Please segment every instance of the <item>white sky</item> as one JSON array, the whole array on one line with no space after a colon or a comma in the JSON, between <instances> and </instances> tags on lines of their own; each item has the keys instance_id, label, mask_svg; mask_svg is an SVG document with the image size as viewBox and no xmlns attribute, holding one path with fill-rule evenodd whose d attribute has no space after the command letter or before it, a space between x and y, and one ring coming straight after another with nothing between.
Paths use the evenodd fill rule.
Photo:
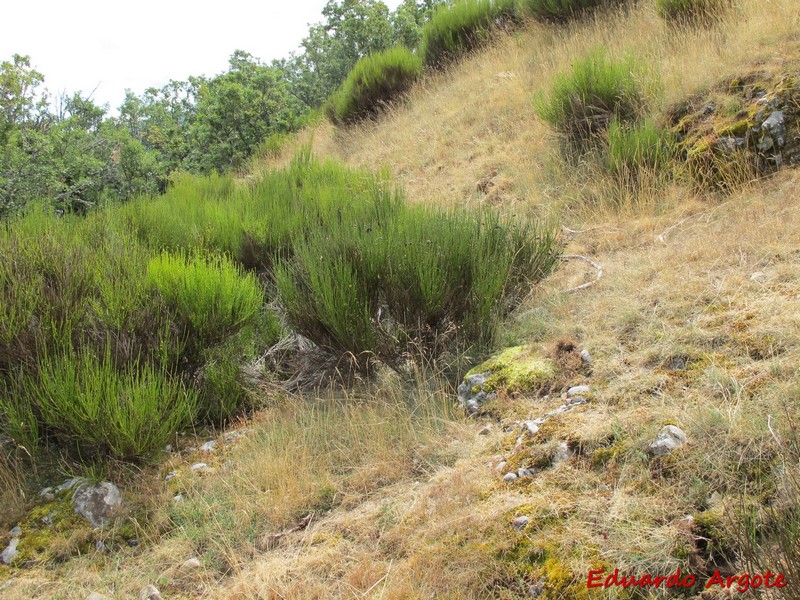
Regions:
<instances>
[{"instance_id":1,"label":"white sky","mask_svg":"<svg viewBox=\"0 0 800 600\"><path fill-rule=\"evenodd\" d=\"M108 103L114 112L124 98L124 90L128 88L139 94L149 87L160 87L172 79L182 80L191 75L214 75L226 70L229 56L237 49L242 49L266 62L285 57L297 48L308 29L308 24L323 21L321 12L327 0L263 0L259 2L232 0L215 3L181 0L140 0L132 2L89 0L38 0L30 3L23 0L7 0L1 10L0 61L11 60L13 54L30 55L32 66L44 75L46 88L53 94L80 91L87 95L95 89L93 100L99 104ZM392 11L401 0L383 0Z\"/></svg>"}]
</instances>

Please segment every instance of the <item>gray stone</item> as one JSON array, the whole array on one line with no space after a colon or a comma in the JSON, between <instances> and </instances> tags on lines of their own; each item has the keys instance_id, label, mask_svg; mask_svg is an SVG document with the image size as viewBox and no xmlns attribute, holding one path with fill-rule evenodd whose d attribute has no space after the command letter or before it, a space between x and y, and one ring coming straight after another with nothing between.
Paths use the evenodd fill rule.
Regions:
<instances>
[{"instance_id":1,"label":"gray stone","mask_svg":"<svg viewBox=\"0 0 800 600\"><path fill-rule=\"evenodd\" d=\"M487 425L485 426L479 430L478 435L483 436L489 435L491 433L492 429L491 425Z\"/></svg>"},{"instance_id":2,"label":"gray stone","mask_svg":"<svg viewBox=\"0 0 800 600\"><path fill-rule=\"evenodd\" d=\"M518 476L516 473L513 472L505 474L503 478L503 481L509 483L513 482L517 480Z\"/></svg>"},{"instance_id":3,"label":"gray stone","mask_svg":"<svg viewBox=\"0 0 800 600\"><path fill-rule=\"evenodd\" d=\"M169 481L177 477L178 477L179 473L177 470L173 470L165 476L165 481Z\"/></svg>"},{"instance_id":4,"label":"gray stone","mask_svg":"<svg viewBox=\"0 0 800 600\"><path fill-rule=\"evenodd\" d=\"M665 455L675 450L686 443L686 435L681 429L673 425L667 425L662 428L657 437L649 446L649 452L653 455L658 456Z\"/></svg>"},{"instance_id":5,"label":"gray stone","mask_svg":"<svg viewBox=\"0 0 800 600\"><path fill-rule=\"evenodd\" d=\"M85 480L79 477L78 477L67 480L63 483L55 488L54 493L58 494L63 491L71 489L77 485Z\"/></svg>"},{"instance_id":6,"label":"gray stone","mask_svg":"<svg viewBox=\"0 0 800 600\"><path fill-rule=\"evenodd\" d=\"M180 493L173 497L173 501L177 503L181 502L184 500L184 496Z\"/></svg>"},{"instance_id":7,"label":"gray stone","mask_svg":"<svg viewBox=\"0 0 800 600\"><path fill-rule=\"evenodd\" d=\"M747 143L746 138L738 137L719 137L716 142L717 148L722 151L728 153L733 153L745 147Z\"/></svg>"},{"instance_id":8,"label":"gray stone","mask_svg":"<svg viewBox=\"0 0 800 600\"><path fill-rule=\"evenodd\" d=\"M205 443L200 447L200 451L207 452L211 452L215 449L216 445L216 441L211 440Z\"/></svg>"},{"instance_id":9,"label":"gray stone","mask_svg":"<svg viewBox=\"0 0 800 600\"><path fill-rule=\"evenodd\" d=\"M82 483L75 491L73 495L73 504L76 513L83 517L95 527L106 526L114 514L122 506L122 499L120 491L115 485L109 482L94 483Z\"/></svg>"},{"instance_id":10,"label":"gray stone","mask_svg":"<svg viewBox=\"0 0 800 600\"><path fill-rule=\"evenodd\" d=\"M165 447L165 451L169 453L173 452L173 447L171 444L167 444Z\"/></svg>"},{"instance_id":11,"label":"gray stone","mask_svg":"<svg viewBox=\"0 0 800 600\"><path fill-rule=\"evenodd\" d=\"M18 525L17 525L9 531L10 538L11 537L18 537L22 532L22 528Z\"/></svg>"},{"instance_id":12,"label":"gray stone","mask_svg":"<svg viewBox=\"0 0 800 600\"><path fill-rule=\"evenodd\" d=\"M108 550L103 540L97 540L95 543L95 548L98 553L104 553Z\"/></svg>"},{"instance_id":13,"label":"gray stone","mask_svg":"<svg viewBox=\"0 0 800 600\"><path fill-rule=\"evenodd\" d=\"M491 372L470 375L457 388L459 407L465 409L468 414L476 414L480 409L481 405L492 399L496 396L493 392L488 394L481 388L491 374ZM479 391L473 392L474 388Z\"/></svg>"},{"instance_id":14,"label":"gray stone","mask_svg":"<svg viewBox=\"0 0 800 600\"><path fill-rule=\"evenodd\" d=\"M197 471L204 470L208 468L208 464L204 463L197 463L191 466L191 471Z\"/></svg>"},{"instance_id":15,"label":"gray stone","mask_svg":"<svg viewBox=\"0 0 800 600\"><path fill-rule=\"evenodd\" d=\"M587 385L580 385L578 386L574 386L568 389L567 393L567 397L570 398L576 395L586 394L590 392L590 387Z\"/></svg>"},{"instance_id":16,"label":"gray stone","mask_svg":"<svg viewBox=\"0 0 800 600\"><path fill-rule=\"evenodd\" d=\"M528 524L531 519L527 516L517 516L511 520L511 527L517 530L524 530Z\"/></svg>"},{"instance_id":17,"label":"gray stone","mask_svg":"<svg viewBox=\"0 0 800 600\"><path fill-rule=\"evenodd\" d=\"M586 398L582 396L573 396L572 398L567 400L567 406L572 407L584 404L587 402Z\"/></svg>"},{"instance_id":18,"label":"gray stone","mask_svg":"<svg viewBox=\"0 0 800 600\"><path fill-rule=\"evenodd\" d=\"M588 350L584 349L580 351L580 356L584 364L589 365L591 364L592 360L592 358Z\"/></svg>"},{"instance_id":19,"label":"gray stone","mask_svg":"<svg viewBox=\"0 0 800 600\"><path fill-rule=\"evenodd\" d=\"M54 487L46 487L39 491L39 495L44 502L52 502L55 498L54 491Z\"/></svg>"},{"instance_id":20,"label":"gray stone","mask_svg":"<svg viewBox=\"0 0 800 600\"><path fill-rule=\"evenodd\" d=\"M783 147L785 143L786 129L784 114L780 111L774 111L762 124L762 130L767 133L778 147Z\"/></svg>"},{"instance_id":21,"label":"gray stone","mask_svg":"<svg viewBox=\"0 0 800 600\"><path fill-rule=\"evenodd\" d=\"M162 600L162 597L158 589L153 585L148 585L139 592L138 596L138 600Z\"/></svg>"},{"instance_id":22,"label":"gray stone","mask_svg":"<svg viewBox=\"0 0 800 600\"><path fill-rule=\"evenodd\" d=\"M611 489L611 487L609 485L605 484L600 484L597 489L600 491L610 491Z\"/></svg>"},{"instance_id":23,"label":"gray stone","mask_svg":"<svg viewBox=\"0 0 800 600\"><path fill-rule=\"evenodd\" d=\"M19 543L19 538L15 538L11 539L11 540L6 548L0 554L0 562L7 565L11 563L11 562L18 553L17 547Z\"/></svg>"},{"instance_id":24,"label":"gray stone","mask_svg":"<svg viewBox=\"0 0 800 600\"><path fill-rule=\"evenodd\" d=\"M111 600L106 596L96 592L92 592L89 596L87 596L85 600Z\"/></svg>"},{"instance_id":25,"label":"gray stone","mask_svg":"<svg viewBox=\"0 0 800 600\"><path fill-rule=\"evenodd\" d=\"M572 457L572 453L567 442L563 440L559 445L553 455L552 460L552 464L555 465L559 464L568 460Z\"/></svg>"},{"instance_id":26,"label":"gray stone","mask_svg":"<svg viewBox=\"0 0 800 600\"><path fill-rule=\"evenodd\" d=\"M496 469L498 471L502 471L506 465L507 463L506 461L502 461L497 464Z\"/></svg>"},{"instance_id":27,"label":"gray stone","mask_svg":"<svg viewBox=\"0 0 800 600\"><path fill-rule=\"evenodd\" d=\"M518 478L532 478L534 474L534 472L533 471L527 468L520 468L517 470L517 474Z\"/></svg>"}]
</instances>

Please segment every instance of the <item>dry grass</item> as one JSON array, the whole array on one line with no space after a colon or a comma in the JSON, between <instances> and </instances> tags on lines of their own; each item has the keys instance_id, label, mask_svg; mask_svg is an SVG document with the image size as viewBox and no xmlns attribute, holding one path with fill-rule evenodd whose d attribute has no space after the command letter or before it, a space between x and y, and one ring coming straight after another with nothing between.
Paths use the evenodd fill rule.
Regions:
<instances>
[{"instance_id":1,"label":"dry grass","mask_svg":"<svg viewBox=\"0 0 800 600\"><path fill-rule=\"evenodd\" d=\"M683 517L716 515L730 500L765 501L775 492L780 453L769 427L784 436L800 390L800 192L800 172L786 171L769 180L746 186L727 198L699 198L684 187L659 183L633 191L588 169L564 167L552 134L534 115L530 95L579 54L601 43L614 52L635 51L660 74L661 85L649 88L657 111L762 57L774 57L800 24L794 0L744 1L720 28L675 35L645 2L631 12L560 30L533 24L523 32L509 36L445 74L426 79L405 104L380 121L340 131L324 124L299 136L313 141L316 151L359 165L388 164L407 187L410 200L445 204L494 203L508 211L555 212L573 229L566 252L588 255L605 267L602 282L576 295L561 292L587 279L581 263L570 263L538 290L503 334L501 343L544 342L560 336L576 339L594 356L591 403L550 422L525 451L533 455L567 440L577 456L513 487L502 483L494 465L517 439L495 423L491 436L476 435L483 423L453 423L443 388L418 382L409 388L392 383L370 393L370 402L324 398L276 400L250 424L247 436L209 459L190 452L161 467L154 501L163 500L162 526L140 549L83 558L23 573L4 592L15 598L83 597L93 590L128 598L153 581L172 598L516 598L540 585L548 598L584 598L586 572L603 565L641 573L668 573L679 567L701 575L730 540L714 539L711 549L700 542ZM649 459L646 448L664 423L679 424L690 440L683 449L663 459ZM562 402L554 396L545 400L517 399L513 413L535 419ZM179 565L191 556L201 556L204 567L192 576L180 573ZM509 520L522 514L531 517L525 532L512 530ZM203 459L212 469L192 475L188 465ZM179 468L179 477L164 485L163 474ZM179 491L187 498L180 504L168 500Z\"/></svg>"}]
</instances>

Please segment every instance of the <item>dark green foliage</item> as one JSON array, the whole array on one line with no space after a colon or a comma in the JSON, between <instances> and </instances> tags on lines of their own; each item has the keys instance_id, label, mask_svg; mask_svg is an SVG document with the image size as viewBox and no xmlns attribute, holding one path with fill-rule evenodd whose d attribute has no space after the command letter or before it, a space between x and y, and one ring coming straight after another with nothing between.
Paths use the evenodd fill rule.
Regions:
<instances>
[{"instance_id":1,"label":"dark green foliage","mask_svg":"<svg viewBox=\"0 0 800 600\"><path fill-rule=\"evenodd\" d=\"M670 24L679 28L691 25L710 25L718 20L732 4L731 0L656 0L656 10L661 17Z\"/></svg>"},{"instance_id":2,"label":"dark green foliage","mask_svg":"<svg viewBox=\"0 0 800 600\"><path fill-rule=\"evenodd\" d=\"M525 12L538 19L547 21L564 22L577 16L589 9L606 5L620 4L620 0L521 0L521 4Z\"/></svg>"},{"instance_id":3,"label":"dark green foliage","mask_svg":"<svg viewBox=\"0 0 800 600\"><path fill-rule=\"evenodd\" d=\"M477 48L488 40L494 28L505 26L518 20L519 16L516 0L460 0L453 4L440 6L423 29L420 51L424 64L431 67L439 67Z\"/></svg>"},{"instance_id":4,"label":"dark green foliage","mask_svg":"<svg viewBox=\"0 0 800 600\"><path fill-rule=\"evenodd\" d=\"M670 131L659 127L651 120L645 120L637 124L625 125L613 119L608 130L608 155L609 169L618 174L634 176L642 170L646 170L652 173L665 169L674 155L673 141Z\"/></svg>"},{"instance_id":5,"label":"dark green foliage","mask_svg":"<svg viewBox=\"0 0 800 600\"><path fill-rule=\"evenodd\" d=\"M374 54L360 60L351 71L339 90L330 99L327 109L328 115L334 122L347 123L375 115L409 89L422 73L422 63L420 58L404 47L396 47L389 50Z\"/></svg>"},{"instance_id":6,"label":"dark green foliage","mask_svg":"<svg viewBox=\"0 0 800 600\"><path fill-rule=\"evenodd\" d=\"M570 71L555 76L549 93L542 93L535 98L535 107L540 117L564 136L570 148L581 152L596 145L599 134L606 131L612 119L625 123L631 123L641 117L646 106L646 100L639 79L642 70L631 57L620 59L608 58L603 50L596 50L574 63Z\"/></svg>"}]
</instances>

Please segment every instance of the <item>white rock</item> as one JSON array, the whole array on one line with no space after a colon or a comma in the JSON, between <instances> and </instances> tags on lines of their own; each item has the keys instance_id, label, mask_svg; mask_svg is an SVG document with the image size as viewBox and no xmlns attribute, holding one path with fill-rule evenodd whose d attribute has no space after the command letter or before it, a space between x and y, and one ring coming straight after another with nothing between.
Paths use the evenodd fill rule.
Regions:
<instances>
[{"instance_id":1,"label":"white rock","mask_svg":"<svg viewBox=\"0 0 800 600\"><path fill-rule=\"evenodd\" d=\"M183 571L192 571L201 568L202 564L200 560L195 557L192 557L187 560L181 565L180 569Z\"/></svg>"},{"instance_id":2,"label":"white rock","mask_svg":"<svg viewBox=\"0 0 800 600\"><path fill-rule=\"evenodd\" d=\"M568 389L567 393L567 397L570 398L577 395L586 394L590 392L590 386L586 385L580 385L578 386L574 386Z\"/></svg>"},{"instance_id":3,"label":"white rock","mask_svg":"<svg viewBox=\"0 0 800 600\"><path fill-rule=\"evenodd\" d=\"M530 520L528 516L518 516L511 520L511 526L515 529L520 530L524 530L528 524Z\"/></svg>"},{"instance_id":4,"label":"white rock","mask_svg":"<svg viewBox=\"0 0 800 600\"><path fill-rule=\"evenodd\" d=\"M0 555L0 562L7 565L11 563L11 562L18 553L17 547L19 543L19 538L14 538L10 541L8 545L3 551Z\"/></svg>"},{"instance_id":5,"label":"white rock","mask_svg":"<svg viewBox=\"0 0 800 600\"><path fill-rule=\"evenodd\" d=\"M164 477L165 481L169 481L177 477L178 477L179 473L177 470L173 470Z\"/></svg>"},{"instance_id":6,"label":"white rock","mask_svg":"<svg viewBox=\"0 0 800 600\"><path fill-rule=\"evenodd\" d=\"M508 483L513 482L518 478L517 474L513 472L509 473L508 473L503 477L503 481Z\"/></svg>"},{"instance_id":7,"label":"white rock","mask_svg":"<svg viewBox=\"0 0 800 600\"><path fill-rule=\"evenodd\" d=\"M590 365L592 361L591 355L590 354L588 350L584 349L580 351L580 356L582 360L585 364Z\"/></svg>"},{"instance_id":8,"label":"white rock","mask_svg":"<svg viewBox=\"0 0 800 600\"><path fill-rule=\"evenodd\" d=\"M212 440L205 442L200 448L200 451L207 452L211 452L215 449L216 445L216 441Z\"/></svg>"},{"instance_id":9,"label":"white rock","mask_svg":"<svg viewBox=\"0 0 800 600\"><path fill-rule=\"evenodd\" d=\"M162 600L162 597L159 591L156 587L152 585L148 585L139 592L138 596L138 600Z\"/></svg>"},{"instance_id":10,"label":"white rock","mask_svg":"<svg viewBox=\"0 0 800 600\"><path fill-rule=\"evenodd\" d=\"M192 464L191 469L192 471L196 471L203 470L208 468L208 464L204 463L197 463L193 465Z\"/></svg>"},{"instance_id":11,"label":"white rock","mask_svg":"<svg viewBox=\"0 0 800 600\"><path fill-rule=\"evenodd\" d=\"M502 471L506 465L508 463L505 461L500 461L495 468L498 471Z\"/></svg>"},{"instance_id":12,"label":"white rock","mask_svg":"<svg viewBox=\"0 0 800 600\"><path fill-rule=\"evenodd\" d=\"M177 503L181 502L184 500L184 496L180 493L173 497L173 501Z\"/></svg>"},{"instance_id":13,"label":"white rock","mask_svg":"<svg viewBox=\"0 0 800 600\"><path fill-rule=\"evenodd\" d=\"M657 437L649 446L649 452L655 456L659 456L667 454L675 450L686 443L686 435L681 429L673 425L667 425L662 428Z\"/></svg>"},{"instance_id":14,"label":"white rock","mask_svg":"<svg viewBox=\"0 0 800 600\"><path fill-rule=\"evenodd\" d=\"M530 433L535 435L539 430L540 428L538 424L531 420L527 421L525 421L524 424L526 428Z\"/></svg>"},{"instance_id":15,"label":"white rock","mask_svg":"<svg viewBox=\"0 0 800 600\"><path fill-rule=\"evenodd\" d=\"M11 537L18 537L22 532L22 528L18 525L17 525L9 531L10 538Z\"/></svg>"},{"instance_id":16,"label":"white rock","mask_svg":"<svg viewBox=\"0 0 800 600\"><path fill-rule=\"evenodd\" d=\"M92 592L89 596L87 596L85 600L111 600L106 596L96 592Z\"/></svg>"}]
</instances>

